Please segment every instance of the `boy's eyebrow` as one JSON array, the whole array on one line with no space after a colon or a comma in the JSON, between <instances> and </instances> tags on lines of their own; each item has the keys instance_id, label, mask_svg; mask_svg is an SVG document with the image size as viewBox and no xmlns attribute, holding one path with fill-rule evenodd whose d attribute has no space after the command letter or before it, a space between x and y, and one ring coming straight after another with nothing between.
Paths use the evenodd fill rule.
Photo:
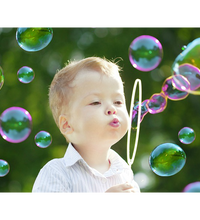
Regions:
<instances>
[{"instance_id":1,"label":"boy's eyebrow","mask_svg":"<svg viewBox=\"0 0 200 220\"><path fill-rule=\"evenodd\" d=\"M85 96L84 95L84 99L88 97L89 96L93 95L96 96L94 95L99 96L101 95L101 92L93 92L91 93L90 93ZM113 95L117 96L121 96L124 97L124 93L118 92L117 92Z\"/></svg>"},{"instance_id":2,"label":"boy's eyebrow","mask_svg":"<svg viewBox=\"0 0 200 220\"><path fill-rule=\"evenodd\" d=\"M83 97L85 98L89 97L87 96L96 95L97 96L101 94L100 92L94 92L90 93Z\"/></svg>"}]
</instances>

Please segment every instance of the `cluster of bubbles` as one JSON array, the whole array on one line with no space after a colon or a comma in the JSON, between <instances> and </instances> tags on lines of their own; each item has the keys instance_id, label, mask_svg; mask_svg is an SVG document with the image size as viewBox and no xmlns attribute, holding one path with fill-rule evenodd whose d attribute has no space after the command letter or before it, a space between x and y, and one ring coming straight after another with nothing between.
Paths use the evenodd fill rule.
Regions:
<instances>
[{"instance_id":1,"label":"cluster of bubbles","mask_svg":"<svg viewBox=\"0 0 200 220\"><path fill-rule=\"evenodd\" d=\"M17 107L13 106L3 111L0 117L0 134L3 139L11 143L19 143L25 141L29 136L31 132L32 128L32 118L29 112L25 108ZM34 52L39 51L46 47L51 41L53 36L53 32L52 28L18 28L16 32L16 39L19 46L24 50L30 52ZM18 80L22 83L26 84L32 82L35 76L33 69L27 66L23 66L18 70L17 75ZM34 140L36 145L41 148L45 148L49 146L52 141L52 137L48 132L44 131L39 131L36 135ZM9 173L10 167L7 161L0 159L0 177L3 177ZM4 82L4 73L2 67L0 67L0 90L3 86Z\"/></svg>"},{"instance_id":2,"label":"cluster of bubbles","mask_svg":"<svg viewBox=\"0 0 200 220\"><path fill-rule=\"evenodd\" d=\"M200 37L181 49L184 51L176 58L172 66L172 75L165 80L161 88L161 91L152 95L149 99L144 100L141 104L141 111L140 124L147 113L155 114L164 111L167 105L168 99L176 101L184 99L191 93L192 94L200 95L200 63L199 59L200 49ZM143 35L134 39L131 43L129 49L129 60L133 67L141 71L150 71L156 68L162 60L163 52L161 43L154 37L147 35ZM149 164L152 171L159 176L171 176L176 174L184 167L186 160L186 155L181 147L173 143L163 143L156 147L151 153L149 157ZM195 133L193 129L188 127L183 127L178 133L179 141L184 144L191 144L195 139ZM133 130L137 129L137 124L139 108L139 105L136 101L132 111L132 128ZM184 188L183 192L200 192L200 182L195 182L188 185Z\"/></svg>"},{"instance_id":3,"label":"cluster of bubbles","mask_svg":"<svg viewBox=\"0 0 200 220\"><path fill-rule=\"evenodd\" d=\"M166 109L168 99L175 101L183 100L191 93L200 95L200 71L198 67L200 67L199 55L200 53L200 37L188 45L183 47L183 51L175 60L172 66L172 75L164 81L160 92L152 95L149 99L145 100L141 103L142 108L142 112L140 121L142 121L144 117L148 112L152 114L160 113ZM141 71L150 71L156 68L160 63L162 59L163 53L162 46L160 42L155 38L151 36L147 35L143 35L134 39L131 43L129 49L129 59L133 67ZM133 114L132 127L135 128L137 119L138 107L136 102L133 110Z\"/></svg>"},{"instance_id":4,"label":"cluster of bubbles","mask_svg":"<svg viewBox=\"0 0 200 220\"><path fill-rule=\"evenodd\" d=\"M186 161L186 155L182 148L179 146L175 144L171 143L165 143L156 147L151 153L149 159L149 163L150 167L154 173L160 176L170 176L174 175L180 171L184 166ZM195 139L195 133L193 129L188 127L183 127L178 133L178 137L180 142L184 144L188 144L192 143Z\"/></svg>"},{"instance_id":5,"label":"cluster of bubbles","mask_svg":"<svg viewBox=\"0 0 200 220\"><path fill-rule=\"evenodd\" d=\"M160 176L171 176L177 173L182 169L185 164L186 160L186 155L182 148L179 146L175 144L171 143L165 143L156 147L152 152L149 158L149 163L151 168L153 172ZM195 139L195 133L193 129L188 127L183 127L178 133L178 137L180 142L184 144L188 144L192 143Z\"/></svg>"},{"instance_id":6,"label":"cluster of bubbles","mask_svg":"<svg viewBox=\"0 0 200 220\"><path fill-rule=\"evenodd\" d=\"M199 59L200 49L200 38L197 38L186 46L181 54L178 55L174 62L172 66L172 73L175 86L182 90L192 94L199 95L200 95L200 63Z\"/></svg>"}]
</instances>

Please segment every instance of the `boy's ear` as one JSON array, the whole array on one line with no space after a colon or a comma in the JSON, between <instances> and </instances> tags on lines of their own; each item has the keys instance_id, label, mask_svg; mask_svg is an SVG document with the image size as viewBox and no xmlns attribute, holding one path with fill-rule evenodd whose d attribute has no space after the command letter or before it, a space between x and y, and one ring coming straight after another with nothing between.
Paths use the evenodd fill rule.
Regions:
<instances>
[{"instance_id":1,"label":"boy's ear","mask_svg":"<svg viewBox=\"0 0 200 220\"><path fill-rule=\"evenodd\" d=\"M72 127L69 125L68 120L66 116L67 115L60 115L59 118L59 126L60 130L63 135L71 134L73 131Z\"/></svg>"}]
</instances>

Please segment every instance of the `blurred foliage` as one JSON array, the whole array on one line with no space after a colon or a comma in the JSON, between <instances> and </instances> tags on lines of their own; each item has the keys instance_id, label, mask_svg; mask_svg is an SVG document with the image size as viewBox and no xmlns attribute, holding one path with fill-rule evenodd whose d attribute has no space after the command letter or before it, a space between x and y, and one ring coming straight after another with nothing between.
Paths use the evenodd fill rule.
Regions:
<instances>
[{"instance_id":1,"label":"blurred foliage","mask_svg":"<svg viewBox=\"0 0 200 220\"><path fill-rule=\"evenodd\" d=\"M53 28L53 38L49 45L41 51L35 52L27 52L20 48L16 40L16 28L2 28L0 31L0 65L4 71L5 81L0 93L1 104L0 109L1 114L6 109L13 106L18 106L26 109L31 114L33 121L33 127L30 136L23 142L15 144L6 141L0 137L0 159L6 160L10 166L10 172L4 177L0 177L0 192L31 192L34 181L40 169L51 159L56 158L63 157L66 150L67 145L65 140L58 129L54 121L48 106L48 89L52 79L57 70L63 67L68 60L94 56L106 57L108 59L119 59L119 64L123 69L121 75L125 84L125 91L128 111L129 111L130 101L133 86L135 79L140 78L142 81L143 100L150 98L155 93L159 93L165 79L171 75L171 66L176 57L180 54L182 46L187 44L200 36L200 29L196 28ZM191 182L200 181L200 177L198 169L200 165L199 154L200 156L200 129L199 125L200 117L200 96L189 95L186 99L179 101L174 101L168 100L167 108L161 113L153 115L148 113L144 118L141 124L139 142L135 160L132 168L136 176L141 173L143 177L140 182L148 182L140 188L142 192L181 192L185 186ZM156 69L149 72L141 72L132 67L129 61L128 54L128 49L131 42L140 35L150 35L156 37L161 43L163 47L164 55L160 64ZM160 177L153 173L149 167L148 162L149 155L156 146L166 142L171 142L179 145L185 151L187 158L186 164L182 170L174 176L168 177ZM194 129L196 133L196 139L191 145L183 145L178 139L178 132L183 126L188 126ZM52 136L53 142L49 147L44 149L37 147L34 141L35 135L42 130L47 130ZM17 78L17 71L23 66L29 66L35 71L35 78L30 84L22 84ZM113 147L126 161L126 135L122 140Z\"/></svg>"}]
</instances>

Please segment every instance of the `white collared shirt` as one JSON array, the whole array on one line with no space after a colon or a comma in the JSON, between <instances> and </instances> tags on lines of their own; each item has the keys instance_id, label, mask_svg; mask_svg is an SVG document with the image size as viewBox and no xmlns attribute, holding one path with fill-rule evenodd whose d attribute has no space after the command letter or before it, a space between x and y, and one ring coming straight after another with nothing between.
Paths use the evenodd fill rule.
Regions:
<instances>
[{"instance_id":1,"label":"white collared shirt","mask_svg":"<svg viewBox=\"0 0 200 220\"><path fill-rule=\"evenodd\" d=\"M111 164L109 170L103 174L92 168L87 164L81 156L72 145L70 142L63 158L55 159L48 162L40 171L36 179L33 187L32 192L104 192L110 188L115 185L120 184L127 182L132 183L138 192L140 192L139 186L133 179L133 173L128 165L114 150L110 149L109 152L109 159Z\"/></svg>"}]
</instances>

